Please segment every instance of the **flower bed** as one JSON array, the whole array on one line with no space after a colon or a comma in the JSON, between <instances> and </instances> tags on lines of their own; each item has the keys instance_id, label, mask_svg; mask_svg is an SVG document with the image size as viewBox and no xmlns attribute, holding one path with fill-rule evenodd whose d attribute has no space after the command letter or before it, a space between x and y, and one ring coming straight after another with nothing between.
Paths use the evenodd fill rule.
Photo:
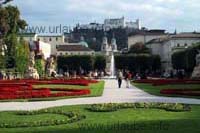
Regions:
<instances>
[{"instance_id":1,"label":"flower bed","mask_svg":"<svg viewBox=\"0 0 200 133\"><path fill-rule=\"evenodd\" d=\"M32 85L39 84L54 84L73 85L83 85L88 86L89 83L96 83L97 81L88 80L82 79L78 80L72 79L74 80L49 80L51 81L43 80L22 80L16 81L18 80L6 81L0 81L0 100L17 99L36 98L56 97L69 96L74 96L87 95L91 93L90 90L90 89L55 89L43 88L36 90L33 89ZM57 93L52 93L52 91L57 91Z\"/></svg>"},{"instance_id":2,"label":"flower bed","mask_svg":"<svg viewBox=\"0 0 200 133\"><path fill-rule=\"evenodd\" d=\"M78 79L61 79L45 80L30 80L24 79L22 80L0 80L0 86L6 84L6 85L13 84L17 85L20 84L18 85L25 84L30 84L34 85L41 84L56 84L71 85L78 85L87 86L91 83L98 83L98 81L94 80Z\"/></svg>"},{"instance_id":3,"label":"flower bed","mask_svg":"<svg viewBox=\"0 0 200 133\"><path fill-rule=\"evenodd\" d=\"M161 94L174 95L179 95L194 96L200 96L200 89L164 89L160 91Z\"/></svg>"},{"instance_id":4,"label":"flower bed","mask_svg":"<svg viewBox=\"0 0 200 133\"><path fill-rule=\"evenodd\" d=\"M181 80L179 79L145 79L143 80L137 80L133 82L138 83L147 83L151 84L155 86L165 85L170 84L200 84L200 80L196 80L186 79Z\"/></svg>"}]
</instances>

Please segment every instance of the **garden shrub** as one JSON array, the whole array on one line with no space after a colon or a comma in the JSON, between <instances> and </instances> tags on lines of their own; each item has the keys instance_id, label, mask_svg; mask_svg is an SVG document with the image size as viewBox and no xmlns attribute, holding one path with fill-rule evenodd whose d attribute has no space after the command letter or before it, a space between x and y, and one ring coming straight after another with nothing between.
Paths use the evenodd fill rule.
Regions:
<instances>
[{"instance_id":1,"label":"garden shrub","mask_svg":"<svg viewBox=\"0 0 200 133\"><path fill-rule=\"evenodd\" d=\"M117 103L119 104L115 103L107 103L103 104L94 104L92 105L87 109L93 112L111 112L116 111L120 109L126 109L130 108L135 109L141 108L152 109L162 109L167 111L178 112L190 111L191 109L190 105L175 103Z\"/></svg>"}]
</instances>

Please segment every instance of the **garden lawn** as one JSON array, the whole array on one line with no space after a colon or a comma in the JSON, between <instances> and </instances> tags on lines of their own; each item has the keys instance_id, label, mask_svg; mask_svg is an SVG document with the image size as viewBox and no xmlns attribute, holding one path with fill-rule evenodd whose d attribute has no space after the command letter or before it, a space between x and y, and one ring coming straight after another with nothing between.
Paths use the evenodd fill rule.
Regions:
<instances>
[{"instance_id":1,"label":"garden lawn","mask_svg":"<svg viewBox=\"0 0 200 133\"><path fill-rule=\"evenodd\" d=\"M81 114L86 115L86 119L74 123L56 126L39 127L19 128L0 128L0 133L41 133L39 132L46 133L126 133L157 133L200 133L200 122L199 124L200 119L199 114L200 110L200 106L192 105L192 112L168 112L164 110L156 109L122 109L115 112L91 112L86 109L89 105L82 105L80 106L67 106L51 108L55 110L60 109L66 111L66 112L71 111L77 111ZM0 112L0 123L11 122L28 122L33 121L55 119L62 120L64 116L53 114L45 114L30 116L17 116L15 112Z\"/></svg>"},{"instance_id":2,"label":"garden lawn","mask_svg":"<svg viewBox=\"0 0 200 133\"><path fill-rule=\"evenodd\" d=\"M162 96L175 97L179 97L194 98L200 99L200 96L193 96L177 95L172 95L162 94L159 92L163 89L199 89L200 91L200 84L187 84L189 85L184 84L180 85L182 84L176 85L169 85L153 86L152 84L140 83L131 83L135 86L141 89L150 94L158 96Z\"/></svg>"},{"instance_id":3,"label":"garden lawn","mask_svg":"<svg viewBox=\"0 0 200 133\"><path fill-rule=\"evenodd\" d=\"M101 96L103 94L104 86L105 82L104 81L100 81L97 83L93 83L89 84L89 86L72 85L33 85L34 89L47 88L60 88L65 89L66 87L66 91L68 89L90 89L91 93L90 95L74 96L57 97L40 98L24 99L8 100L0 100L0 102L19 101L19 102L36 101L47 101L63 99L73 98L88 97L94 97Z\"/></svg>"}]
</instances>

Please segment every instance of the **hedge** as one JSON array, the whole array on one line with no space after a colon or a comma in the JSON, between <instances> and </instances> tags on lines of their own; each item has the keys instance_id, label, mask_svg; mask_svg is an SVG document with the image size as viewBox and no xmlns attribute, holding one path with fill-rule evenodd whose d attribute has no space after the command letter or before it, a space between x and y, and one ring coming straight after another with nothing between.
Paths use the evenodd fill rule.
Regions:
<instances>
[{"instance_id":1,"label":"hedge","mask_svg":"<svg viewBox=\"0 0 200 133\"><path fill-rule=\"evenodd\" d=\"M80 68L86 71L89 71L97 69L98 70L104 70L106 66L106 60L105 56L101 55L96 56L84 55L73 55L71 56L59 56L57 59L58 69L63 69L64 71L71 70L79 71L80 69Z\"/></svg>"},{"instance_id":2,"label":"hedge","mask_svg":"<svg viewBox=\"0 0 200 133\"><path fill-rule=\"evenodd\" d=\"M184 69L186 72L191 73L196 65L196 60L195 60L197 53L198 55L197 49L200 49L200 43L197 43L197 44L191 47L190 47L187 49L173 53L172 56L172 60L173 68L176 69Z\"/></svg>"},{"instance_id":3,"label":"hedge","mask_svg":"<svg viewBox=\"0 0 200 133\"><path fill-rule=\"evenodd\" d=\"M129 55L119 55L115 56L115 61L117 70L118 69L126 69L130 70L134 72L143 72L147 70L159 70L161 67L160 57L156 55L144 54L133 54Z\"/></svg>"}]
</instances>

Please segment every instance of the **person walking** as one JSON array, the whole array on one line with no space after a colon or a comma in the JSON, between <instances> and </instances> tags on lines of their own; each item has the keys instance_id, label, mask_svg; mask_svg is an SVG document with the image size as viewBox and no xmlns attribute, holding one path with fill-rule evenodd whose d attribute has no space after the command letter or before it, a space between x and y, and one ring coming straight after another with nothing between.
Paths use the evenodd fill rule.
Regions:
<instances>
[{"instance_id":1,"label":"person walking","mask_svg":"<svg viewBox=\"0 0 200 133\"><path fill-rule=\"evenodd\" d=\"M129 88L130 86L130 80L132 77L131 73L127 70L125 72L125 78L126 84L126 88Z\"/></svg>"},{"instance_id":2,"label":"person walking","mask_svg":"<svg viewBox=\"0 0 200 133\"><path fill-rule=\"evenodd\" d=\"M123 77L123 75L120 69L118 72L117 78L118 80L118 87L121 88L122 81Z\"/></svg>"}]
</instances>

